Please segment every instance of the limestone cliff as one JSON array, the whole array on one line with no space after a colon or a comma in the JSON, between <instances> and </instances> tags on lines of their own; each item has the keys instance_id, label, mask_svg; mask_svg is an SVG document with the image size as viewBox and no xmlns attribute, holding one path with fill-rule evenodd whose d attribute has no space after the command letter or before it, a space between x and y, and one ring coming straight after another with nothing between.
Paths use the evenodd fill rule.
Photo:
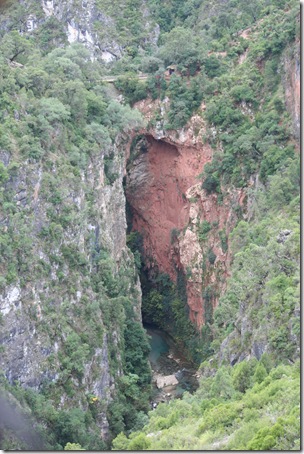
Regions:
<instances>
[{"instance_id":1,"label":"limestone cliff","mask_svg":"<svg viewBox=\"0 0 304 454\"><path fill-rule=\"evenodd\" d=\"M23 387L38 390L51 383L57 387L56 400L60 407L78 406L85 409L88 405L86 395L95 396L102 404L98 419L103 438L107 436L107 406L113 395L117 378L122 372L123 335L122 314L108 315L109 311L118 310L119 304L111 302L110 295L115 295L115 290L109 290L109 286L117 285L113 279L122 272L125 298L130 296L138 321L140 317L141 293L131 254L126 246L125 198L122 187L124 167L124 153L121 143L108 151L112 154L111 169L116 179L110 184L105 174L104 160L108 154L103 150L91 160L81 172L70 173L71 168L63 163L59 157L54 155L48 164L24 161L18 165L14 164L11 154L2 150L0 155L1 161L8 170L14 168L4 188L10 195L14 211L9 212L4 205L1 209L1 248L9 248L9 242L18 242L16 254L11 253L11 265L16 261L18 275L10 274L10 263L1 263L1 280L0 305L2 318L1 335L1 368L9 383L18 383ZM100 282L93 283L91 276L99 273ZM104 285L105 291L99 292L95 285ZM109 282L104 280L107 271Z\"/></svg>"},{"instance_id":2,"label":"limestone cliff","mask_svg":"<svg viewBox=\"0 0 304 454\"><path fill-rule=\"evenodd\" d=\"M134 5L135 13L132 6L127 4L115 1L111 2L106 1L86 0L81 1L75 0L62 1L56 0L24 1L20 0L19 10L15 4L16 14L10 10L2 12L0 20L1 29L9 31L17 18L19 31L23 34L33 37L43 29L47 34L46 38L49 46L54 38L54 46L61 47L64 43L59 37L59 30L66 35L66 43L82 42L90 51L93 59L100 59L107 63L120 58L127 52L128 46L132 45L135 31L128 30L126 26L132 14L139 14L141 18L141 25L142 29L137 32L143 32L138 44L142 46L150 45L155 46L159 33L159 27L152 19L144 1L140 0L137 5ZM52 30L56 31L52 36Z\"/></svg>"}]
</instances>

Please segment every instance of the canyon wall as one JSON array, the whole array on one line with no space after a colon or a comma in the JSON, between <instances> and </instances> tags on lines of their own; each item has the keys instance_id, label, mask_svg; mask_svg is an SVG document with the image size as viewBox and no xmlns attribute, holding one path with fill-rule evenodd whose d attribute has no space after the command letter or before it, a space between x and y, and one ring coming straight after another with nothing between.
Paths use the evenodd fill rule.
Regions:
<instances>
[{"instance_id":1,"label":"canyon wall","mask_svg":"<svg viewBox=\"0 0 304 454\"><path fill-rule=\"evenodd\" d=\"M107 437L108 425L106 413L107 407L115 391L117 379L122 373L123 336L124 322L120 300L111 298L117 294L117 276L125 298L129 298L132 302L136 320L141 324L141 291L132 256L126 245L125 199L122 186L124 167L123 146L121 142L107 151L115 157L111 160L111 170L116 176L110 185L104 170L104 160L108 153L104 150L90 160L84 170L74 172L63 156L55 156L47 163L37 163L27 160L17 165L10 153L1 149L0 155L1 161L10 176L4 187L12 202L2 205L0 213L1 249L4 258L9 254L10 260L1 260L1 275L0 304L2 325L1 330L1 369L10 384L19 383L21 387L39 390L51 383L56 385L57 391L52 394L59 408L74 406L85 409L89 406L88 395L95 396L101 405L98 420L103 438Z\"/></svg>"},{"instance_id":2,"label":"canyon wall","mask_svg":"<svg viewBox=\"0 0 304 454\"><path fill-rule=\"evenodd\" d=\"M224 291L229 270L230 258L228 243L228 236L237 221L237 212L244 204L245 193L241 189L228 191L220 197L218 193L208 194L202 187L202 173L206 163L212 160L213 151L208 143L203 143L202 137L205 131L204 121L196 114L181 131L164 131L163 125L159 124L148 130L142 130L139 136L139 146L132 151L127 168L126 195L132 211L132 229L142 234L146 269L156 268L160 272L168 274L172 281L176 282L178 272L182 272L186 277L187 302L190 310L189 315L192 322L200 329L205 322L206 305L204 299L204 293L208 293L206 297L214 308L218 303L218 298ZM166 102L140 101L136 106L144 115L148 123L156 112L166 107Z\"/></svg>"}]
</instances>

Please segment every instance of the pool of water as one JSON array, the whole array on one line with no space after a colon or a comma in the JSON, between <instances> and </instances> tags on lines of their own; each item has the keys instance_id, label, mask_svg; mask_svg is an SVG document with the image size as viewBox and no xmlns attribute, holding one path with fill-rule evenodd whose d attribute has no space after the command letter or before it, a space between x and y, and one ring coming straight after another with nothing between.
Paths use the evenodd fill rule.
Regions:
<instances>
[{"instance_id":1,"label":"pool of water","mask_svg":"<svg viewBox=\"0 0 304 454\"><path fill-rule=\"evenodd\" d=\"M160 358L163 354L167 354L169 351L169 346L167 342L164 337L159 330L150 328L146 329L148 335L150 336L150 342L151 350L149 356L149 360L151 364L152 369L155 370L159 367L159 362Z\"/></svg>"},{"instance_id":2,"label":"pool of water","mask_svg":"<svg viewBox=\"0 0 304 454\"><path fill-rule=\"evenodd\" d=\"M193 392L198 387L198 383L196 375L196 371L193 366L178 349L173 339L164 332L152 326L145 325L144 326L149 337L151 347L151 351L149 355L149 359L153 373L153 382L154 386L153 393L153 401L155 402L166 401L175 398L181 397L185 391ZM176 384L164 387L160 389L155 384L157 377L170 376L174 375L177 380Z\"/></svg>"}]
</instances>

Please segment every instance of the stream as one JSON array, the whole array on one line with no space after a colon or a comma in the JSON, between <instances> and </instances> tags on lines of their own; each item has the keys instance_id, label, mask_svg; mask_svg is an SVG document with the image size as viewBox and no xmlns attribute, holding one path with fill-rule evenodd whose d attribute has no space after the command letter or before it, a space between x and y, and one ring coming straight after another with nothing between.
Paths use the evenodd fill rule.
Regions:
<instances>
[{"instance_id":1,"label":"stream","mask_svg":"<svg viewBox=\"0 0 304 454\"><path fill-rule=\"evenodd\" d=\"M164 332L150 325L145 324L144 327L149 337L151 348L149 359L153 373L152 382L153 386L152 401L152 406L156 407L159 402L165 402L175 398L180 398L185 391L193 392L197 389L198 385L196 370L190 362L184 357L182 352L177 349L175 341L168 335Z\"/></svg>"}]
</instances>

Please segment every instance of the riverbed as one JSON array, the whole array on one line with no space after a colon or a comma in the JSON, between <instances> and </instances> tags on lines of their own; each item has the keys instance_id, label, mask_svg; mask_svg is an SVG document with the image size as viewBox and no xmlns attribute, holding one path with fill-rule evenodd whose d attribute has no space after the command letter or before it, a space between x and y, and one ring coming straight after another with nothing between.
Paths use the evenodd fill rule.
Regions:
<instances>
[{"instance_id":1,"label":"riverbed","mask_svg":"<svg viewBox=\"0 0 304 454\"><path fill-rule=\"evenodd\" d=\"M149 337L151 347L151 351L149 355L149 359L153 373L152 383L153 385L153 392L152 399L153 403L165 402L174 398L180 398L185 391L193 392L198 386L198 382L196 372L191 362L187 361L182 352L178 349L174 340L164 332L155 327L148 325L144 326Z\"/></svg>"}]
</instances>

